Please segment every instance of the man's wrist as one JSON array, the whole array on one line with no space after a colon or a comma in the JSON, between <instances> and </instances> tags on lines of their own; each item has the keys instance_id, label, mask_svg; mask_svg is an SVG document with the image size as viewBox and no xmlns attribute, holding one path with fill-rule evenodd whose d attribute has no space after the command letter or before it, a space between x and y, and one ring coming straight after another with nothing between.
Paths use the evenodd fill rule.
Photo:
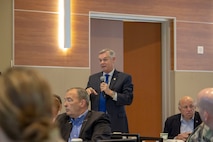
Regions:
<instances>
[{"instance_id":1,"label":"man's wrist","mask_svg":"<svg viewBox=\"0 0 213 142\"><path fill-rule=\"evenodd\" d=\"M115 96L115 92L113 90L111 93L111 97L114 98Z\"/></svg>"}]
</instances>

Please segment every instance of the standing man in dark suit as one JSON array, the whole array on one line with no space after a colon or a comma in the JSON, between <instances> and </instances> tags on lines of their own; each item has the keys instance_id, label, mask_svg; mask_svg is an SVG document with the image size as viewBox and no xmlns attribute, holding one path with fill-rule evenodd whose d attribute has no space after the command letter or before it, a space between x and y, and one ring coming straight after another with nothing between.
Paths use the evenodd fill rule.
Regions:
<instances>
[{"instance_id":1,"label":"standing man in dark suit","mask_svg":"<svg viewBox=\"0 0 213 142\"><path fill-rule=\"evenodd\" d=\"M84 88L75 87L70 89L66 92L64 105L66 113L64 113L58 116L56 120L59 126L61 133L62 137L66 142L70 142L74 138L80 138L84 141L91 142L96 142L97 140L110 139L111 134L110 121L108 117L105 113L96 111L92 111L88 110L89 102L89 97L87 93Z\"/></svg>"},{"instance_id":2,"label":"standing man in dark suit","mask_svg":"<svg viewBox=\"0 0 213 142\"><path fill-rule=\"evenodd\" d=\"M104 49L99 52L99 56L98 57L102 71L98 73L91 75L88 82L86 91L87 91L90 96L91 104L91 109L93 110L106 112L109 115L111 123L112 132L121 132L125 133L129 132L128 127L128 122L125 109L125 105L129 105L132 103L133 99L133 90L132 77L129 75L125 73L117 71L114 66L115 60L115 52L112 50L108 49ZM101 98L103 98L103 101L101 101ZM101 107L105 107L104 109Z\"/></svg>"},{"instance_id":3,"label":"standing man in dark suit","mask_svg":"<svg viewBox=\"0 0 213 142\"><path fill-rule=\"evenodd\" d=\"M188 96L185 96L179 100L178 108L180 112L180 113L169 117L165 122L164 133L168 133L168 138L171 139L179 139L185 141L188 137L193 131L196 127L202 123L202 121L198 112L195 111L195 107L194 102L192 98Z\"/></svg>"}]
</instances>

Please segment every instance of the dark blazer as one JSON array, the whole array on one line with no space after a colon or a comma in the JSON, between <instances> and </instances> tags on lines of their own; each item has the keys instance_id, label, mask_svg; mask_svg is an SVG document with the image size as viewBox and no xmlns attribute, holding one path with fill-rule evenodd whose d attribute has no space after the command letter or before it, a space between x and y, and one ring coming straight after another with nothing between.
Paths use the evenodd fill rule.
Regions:
<instances>
[{"instance_id":1,"label":"dark blazer","mask_svg":"<svg viewBox=\"0 0 213 142\"><path fill-rule=\"evenodd\" d=\"M80 131L79 138L83 139L84 142L96 142L97 140L106 139L110 139L111 134L110 121L108 117L105 113L94 111L88 111L88 113L85 118ZM60 131L63 139L66 141L69 139L72 128L72 124L70 122L70 117L64 113L57 117L56 122L59 126Z\"/></svg>"},{"instance_id":2,"label":"dark blazer","mask_svg":"<svg viewBox=\"0 0 213 142\"><path fill-rule=\"evenodd\" d=\"M115 70L112 77L109 88L114 91L117 92L117 101L114 101L110 96L106 95L106 109L109 116L110 117L112 132L120 132L127 133L128 131L128 123L125 109L125 105L129 105L132 103L133 99L133 90L132 77L129 75L125 73ZM103 76L103 72L100 72L90 76L88 81L87 88L91 87L96 90L97 93L100 94L100 84L101 82L100 77ZM98 111L99 101L99 95L90 94L91 105L91 109L94 110Z\"/></svg>"},{"instance_id":3,"label":"dark blazer","mask_svg":"<svg viewBox=\"0 0 213 142\"><path fill-rule=\"evenodd\" d=\"M168 117L166 121L165 120L164 133L168 133L168 138L171 139L172 139L179 134L180 134L180 129L181 123L180 118L181 120L181 115L180 113L169 117ZM203 122L202 121L198 112L195 111L194 122L194 129L199 125Z\"/></svg>"}]
</instances>

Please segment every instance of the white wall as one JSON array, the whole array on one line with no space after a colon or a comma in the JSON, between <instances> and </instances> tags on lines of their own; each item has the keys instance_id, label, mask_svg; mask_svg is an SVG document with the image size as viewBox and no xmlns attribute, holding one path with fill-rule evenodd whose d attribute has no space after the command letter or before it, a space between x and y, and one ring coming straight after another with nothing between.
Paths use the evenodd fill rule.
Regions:
<instances>
[{"instance_id":1,"label":"white wall","mask_svg":"<svg viewBox=\"0 0 213 142\"><path fill-rule=\"evenodd\" d=\"M88 79L90 72L90 70L88 69L80 68L76 69L78 68L50 68L32 67L35 69L39 71L49 82L51 86L53 93L58 95L61 96L62 102L64 101L64 97L66 90L72 87L80 87L85 88L87 84ZM64 111L64 107L62 107L62 112Z\"/></svg>"},{"instance_id":2,"label":"white wall","mask_svg":"<svg viewBox=\"0 0 213 142\"><path fill-rule=\"evenodd\" d=\"M213 87L213 72L202 72L196 71L198 72L182 71L176 71L175 76L175 112L177 113L179 112L178 107L178 102L180 98L187 95L187 96L191 96L196 102L196 97L198 92L202 89L208 87Z\"/></svg>"}]
</instances>

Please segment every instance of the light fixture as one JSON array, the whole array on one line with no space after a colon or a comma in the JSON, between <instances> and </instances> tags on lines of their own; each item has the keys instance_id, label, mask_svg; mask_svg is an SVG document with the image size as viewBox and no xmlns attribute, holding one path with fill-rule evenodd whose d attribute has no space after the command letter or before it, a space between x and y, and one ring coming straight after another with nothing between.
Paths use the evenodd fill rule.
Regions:
<instances>
[{"instance_id":1,"label":"light fixture","mask_svg":"<svg viewBox=\"0 0 213 142\"><path fill-rule=\"evenodd\" d=\"M59 11L58 26L59 26L58 29L58 35L59 47L63 49L64 48L70 48L71 46L71 30L70 26L71 21L70 14L70 0L58 0L59 7Z\"/></svg>"}]
</instances>

